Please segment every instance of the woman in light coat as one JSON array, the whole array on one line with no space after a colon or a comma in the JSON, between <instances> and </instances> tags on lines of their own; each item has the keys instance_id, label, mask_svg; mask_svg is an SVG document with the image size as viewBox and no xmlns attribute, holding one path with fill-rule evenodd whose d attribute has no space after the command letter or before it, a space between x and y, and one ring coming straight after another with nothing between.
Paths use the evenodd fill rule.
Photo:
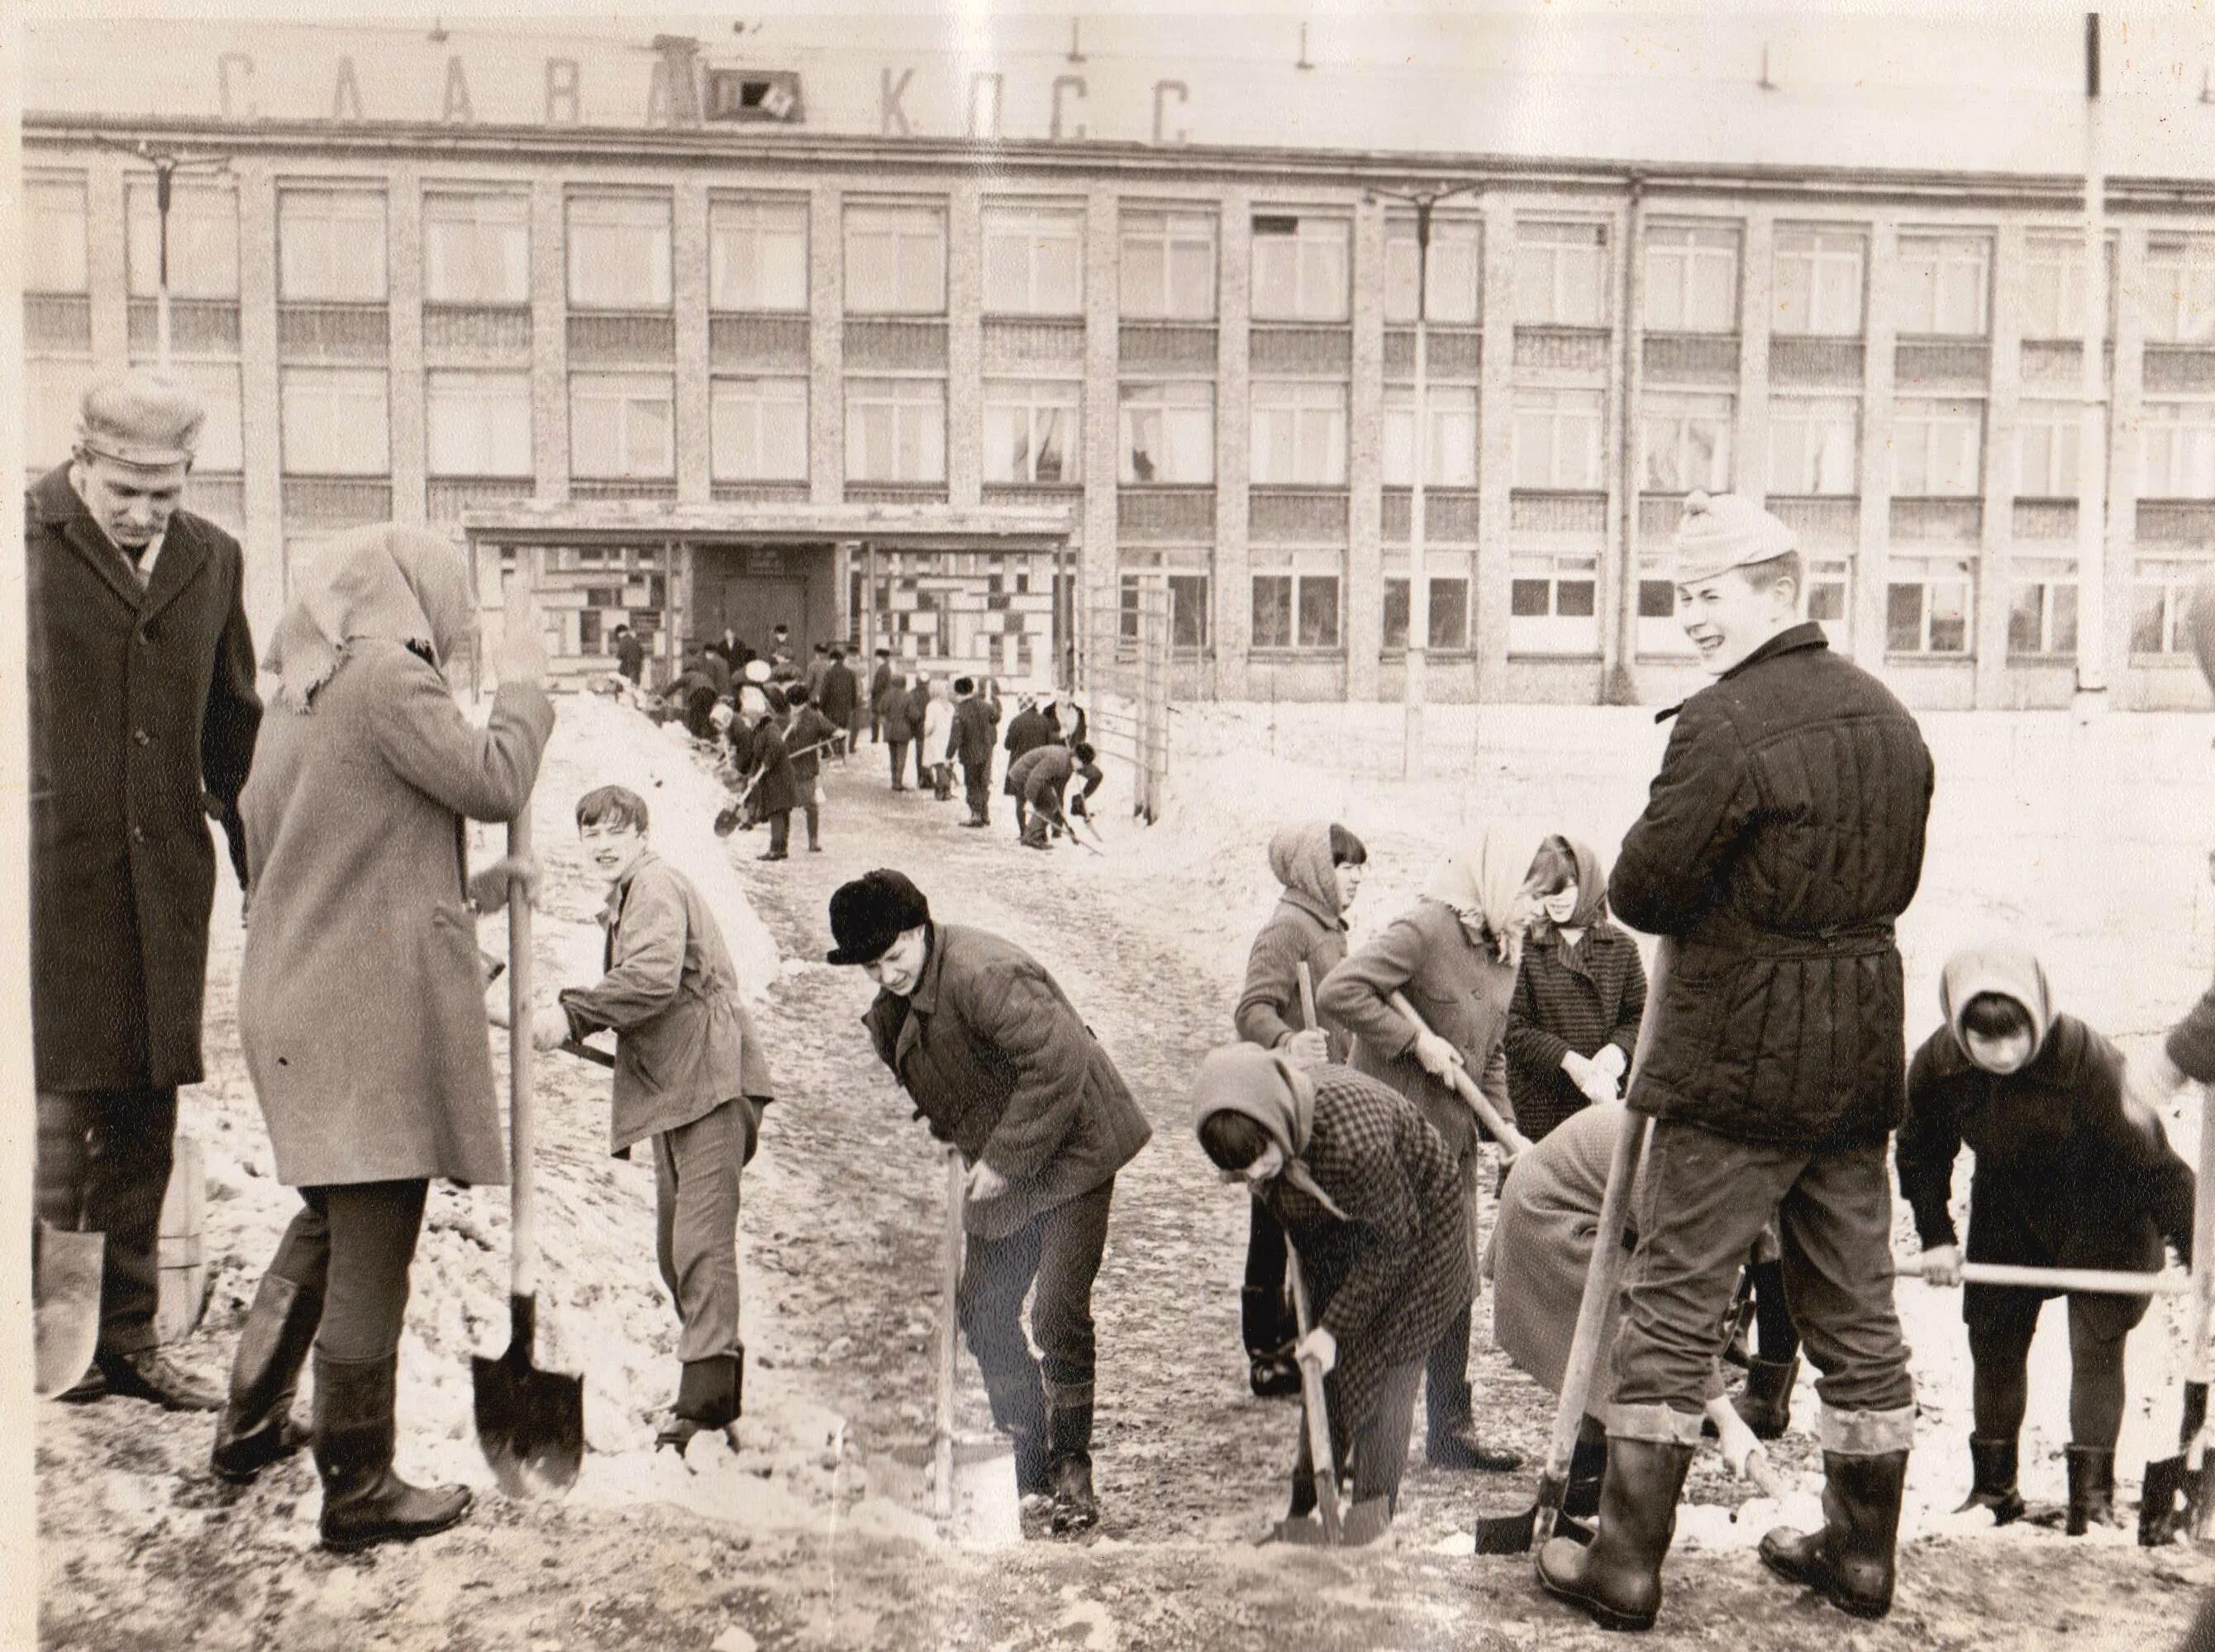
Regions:
<instances>
[{"instance_id":1,"label":"woman in light coat","mask_svg":"<svg viewBox=\"0 0 2215 1652\"><path fill-rule=\"evenodd\" d=\"M278 684L241 806L246 832L250 906L237 1007L243 1053L272 1138L278 1180L299 1189L304 1205L282 1238L243 1332L214 1452L218 1471L243 1479L301 1442L287 1413L310 1338L316 1353L313 1448L325 1491L320 1526L325 1546L345 1551L445 1529L468 1510L465 1489L415 1489L393 1473L397 1352L412 1259L431 1178L500 1185L508 1169L495 1097L463 821L509 821L525 809L553 720L535 622L515 625L495 664L501 683L483 728L465 720L444 675L469 643L474 607L466 566L452 544L423 531L382 525L345 535L300 582L263 665ZM503 860L482 878L531 875Z\"/></svg>"},{"instance_id":2,"label":"woman in light coat","mask_svg":"<svg viewBox=\"0 0 2215 1652\"><path fill-rule=\"evenodd\" d=\"M953 708L945 682L934 679L929 681L923 708L920 762L929 776L935 798L944 801L951 797L950 740L953 726ZM923 771L918 771L918 784L922 783Z\"/></svg>"}]
</instances>

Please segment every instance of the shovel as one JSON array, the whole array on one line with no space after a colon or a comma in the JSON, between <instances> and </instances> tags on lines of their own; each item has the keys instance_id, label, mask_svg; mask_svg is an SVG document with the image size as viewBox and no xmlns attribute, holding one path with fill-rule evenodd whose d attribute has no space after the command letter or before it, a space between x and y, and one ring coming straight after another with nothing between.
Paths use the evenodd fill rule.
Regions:
<instances>
[{"instance_id":1,"label":"shovel","mask_svg":"<svg viewBox=\"0 0 2215 1652\"><path fill-rule=\"evenodd\" d=\"M2211 1349L2211 1332L2215 1330L2215 1245L2195 1237L2187 1347L2178 1454L2148 1463L2143 1482L2138 1539L2143 1546L2157 1546L2181 1534L2204 1543L2215 1535L2215 1449L2210 1449L2207 1424L2209 1384L2215 1369L2215 1349ZM2196 1194L2194 1236L2215 1231L2215 1091L2210 1091L2203 1102ZM2203 667L2215 682L2215 585L2210 585L2195 598L2194 613ZM2176 1505L2179 1492L2184 1499L2181 1514Z\"/></svg>"},{"instance_id":2,"label":"shovel","mask_svg":"<svg viewBox=\"0 0 2215 1652\"><path fill-rule=\"evenodd\" d=\"M1317 1360L1303 1354L1297 1359L1302 1381L1303 1419L1310 1447L1321 1544L1338 1547L1342 1542L1338 1480L1330 1434L1323 1373ZM1290 1259L1297 1324L1303 1339L1315 1325L1301 1259L1295 1253ZM1306 1520L1287 1520L1278 1527L1279 1538L1292 1542L1310 1541Z\"/></svg>"},{"instance_id":3,"label":"shovel","mask_svg":"<svg viewBox=\"0 0 2215 1652\"><path fill-rule=\"evenodd\" d=\"M1524 1553L1551 1534L1567 1489L1568 1469L1600 1354L1604 1325L1617 1299L1623 1260L1622 1241L1628 1214L1628 1200L1649 1132L1651 1121L1624 1108L1614 1150L1546 1459L1534 1505L1524 1514L1479 1516L1475 1546L1479 1554ZM1665 937L1655 955L1644 1015L1628 1078L1635 1078L1651 1045L1664 986L1674 957L1674 942Z\"/></svg>"},{"instance_id":4,"label":"shovel","mask_svg":"<svg viewBox=\"0 0 2215 1652\"><path fill-rule=\"evenodd\" d=\"M1531 1143L1496 1108L1463 1067L1457 1065L1451 1069L1451 1086L1511 1158L1528 1149ZM1394 992L1388 999L1392 1008L1420 1035L1428 1035L1431 1030L1403 992Z\"/></svg>"},{"instance_id":5,"label":"shovel","mask_svg":"<svg viewBox=\"0 0 2215 1652\"><path fill-rule=\"evenodd\" d=\"M35 1396L49 1399L66 1391L87 1374L98 1348L105 1234L58 1229L42 1219L36 1223L34 1235Z\"/></svg>"},{"instance_id":6,"label":"shovel","mask_svg":"<svg viewBox=\"0 0 2215 1652\"><path fill-rule=\"evenodd\" d=\"M536 1322L536 1233L531 1023L531 908L520 881L512 883L509 910L512 1144L512 1201L511 1342L499 1359L472 1356L476 1425L482 1449L502 1488L510 1496L567 1490L580 1472L584 1445L581 1376L540 1372L533 1364ZM508 853L519 860L531 852L528 801L508 829Z\"/></svg>"}]
</instances>

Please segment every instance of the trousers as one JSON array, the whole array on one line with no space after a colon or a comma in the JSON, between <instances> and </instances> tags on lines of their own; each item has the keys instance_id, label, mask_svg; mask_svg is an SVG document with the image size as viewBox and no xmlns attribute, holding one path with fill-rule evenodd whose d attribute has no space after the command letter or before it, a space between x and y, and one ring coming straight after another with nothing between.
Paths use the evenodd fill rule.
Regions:
<instances>
[{"instance_id":1,"label":"trousers","mask_svg":"<svg viewBox=\"0 0 2215 1652\"><path fill-rule=\"evenodd\" d=\"M1422 1361L1410 1360L1387 1368L1381 1380L1376 1409L1362 1426L1347 1434L1335 1414L1329 1419L1333 1455L1342 1473L1350 1465L1353 1479L1353 1500L1357 1503L1381 1496L1390 1499L1395 1509L1410 1444L1416 1388L1422 1377ZM1304 1400L1291 1512L1296 1516L1311 1512L1316 1505L1311 1440L1306 1426Z\"/></svg>"},{"instance_id":2,"label":"trousers","mask_svg":"<svg viewBox=\"0 0 2215 1652\"><path fill-rule=\"evenodd\" d=\"M740 1207L740 1174L754 1151L757 1123L751 1102L735 1097L693 1121L651 1138L656 1180L656 1237L659 1269L683 1324L677 1354L685 1363L735 1353L739 1346L740 1287L736 1243Z\"/></svg>"},{"instance_id":3,"label":"trousers","mask_svg":"<svg viewBox=\"0 0 2215 1652\"><path fill-rule=\"evenodd\" d=\"M1664 1406L1697 1428L1740 1269L1773 1213L1777 1221L1783 1285L1790 1312L1814 1367L1829 1425L1829 1413L1899 1412L1913 1403L1913 1389L1894 1302L1891 1259L1892 1201L1884 1140L1827 1150L1739 1141L1682 1121L1658 1121L1652 1127L1635 1219L1640 1241L1627 1268L1622 1327L1614 1348L1615 1397L1609 1432L1644 1438L1661 1419L1626 1420L1625 1411Z\"/></svg>"},{"instance_id":4,"label":"trousers","mask_svg":"<svg viewBox=\"0 0 2215 1652\"><path fill-rule=\"evenodd\" d=\"M1015 1232L997 1239L969 1235L957 1298L959 1320L984 1378L995 1422L1003 1431L1040 1437L1045 1410L1092 1403L1095 1366L1095 1341L1089 1296L1102 1256L1114 1184L1113 1177L1091 1192L1047 1208ZM1021 1321L1022 1305L1035 1283L1029 1326L1039 1351L1034 1356Z\"/></svg>"},{"instance_id":5,"label":"trousers","mask_svg":"<svg viewBox=\"0 0 2215 1652\"><path fill-rule=\"evenodd\" d=\"M911 741L897 739L887 739L886 743L889 747L892 785L894 789L903 789L907 752Z\"/></svg>"},{"instance_id":6,"label":"trousers","mask_svg":"<svg viewBox=\"0 0 2215 1652\"><path fill-rule=\"evenodd\" d=\"M989 756L982 765L963 764L963 774L966 801L973 818L983 822L989 822L991 765Z\"/></svg>"},{"instance_id":7,"label":"trousers","mask_svg":"<svg viewBox=\"0 0 2215 1652\"><path fill-rule=\"evenodd\" d=\"M2028 1407L2028 1357L2046 1298L2037 1291L1986 1287L1964 1310L1973 1367L1973 1408L1976 1434L1987 1439L2010 1439L2018 1435ZM2098 1449L2112 1449L2117 1442L2126 1404L2126 1343L2129 1330L2144 1315L2148 1299L2079 1293L2067 1297L2071 1368L2071 1444Z\"/></svg>"},{"instance_id":8,"label":"trousers","mask_svg":"<svg viewBox=\"0 0 2215 1652\"><path fill-rule=\"evenodd\" d=\"M1262 1201L1253 1198L1242 1286L1252 1305L1242 1317L1242 1327L1249 1355L1275 1354L1296 1341L1298 1334L1287 1291L1288 1243L1284 1229Z\"/></svg>"},{"instance_id":9,"label":"trousers","mask_svg":"<svg viewBox=\"0 0 2215 1652\"><path fill-rule=\"evenodd\" d=\"M427 1180L415 1179L299 1188L304 1207L287 1227L267 1272L322 1298L324 1305L315 1346L318 1354L336 1361L355 1363L387 1359L398 1349L409 1292L409 1275L427 1194Z\"/></svg>"},{"instance_id":10,"label":"trousers","mask_svg":"<svg viewBox=\"0 0 2215 1652\"><path fill-rule=\"evenodd\" d=\"M104 1233L99 1353L114 1355L143 1353L156 1346L155 1318L158 1296L160 1216L172 1168L178 1096L174 1088L37 1092L34 1213L58 1229Z\"/></svg>"}]
</instances>

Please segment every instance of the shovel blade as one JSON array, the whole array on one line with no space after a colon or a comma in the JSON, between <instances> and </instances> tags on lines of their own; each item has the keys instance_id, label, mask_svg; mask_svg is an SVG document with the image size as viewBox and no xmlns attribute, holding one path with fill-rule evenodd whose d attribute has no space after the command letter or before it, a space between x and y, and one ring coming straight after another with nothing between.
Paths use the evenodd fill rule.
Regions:
<instances>
[{"instance_id":1,"label":"shovel blade","mask_svg":"<svg viewBox=\"0 0 2215 1652\"><path fill-rule=\"evenodd\" d=\"M581 1467L584 1438L581 1376L542 1372L531 1364L535 1332L535 1298L511 1297L512 1340L507 1350L497 1359L472 1356L475 1420L482 1451L504 1491L514 1497L561 1494L574 1483Z\"/></svg>"},{"instance_id":2,"label":"shovel blade","mask_svg":"<svg viewBox=\"0 0 2215 1652\"><path fill-rule=\"evenodd\" d=\"M1533 1545L1537 1510L1535 1503L1515 1514L1478 1514L1475 1529L1475 1552L1479 1555L1506 1555L1529 1552Z\"/></svg>"},{"instance_id":3,"label":"shovel blade","mask_svg":"<svg viewBox=\"0 0 2215 1652\"><path fill-rule=\"evenodd\" d=\"M98 1349L104 1234L58 1230L42 1221L36 1228L37 1254L34 1272L34 1392L40 1398L51 1398L67 1391L83 1377Z\"/></svg>"}]
</instances>

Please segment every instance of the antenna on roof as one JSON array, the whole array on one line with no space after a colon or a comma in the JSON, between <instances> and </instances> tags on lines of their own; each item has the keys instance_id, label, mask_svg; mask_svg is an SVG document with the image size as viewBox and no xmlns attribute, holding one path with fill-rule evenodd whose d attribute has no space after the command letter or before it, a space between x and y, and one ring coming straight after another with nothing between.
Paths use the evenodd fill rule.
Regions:
<instances>
[{"instance_id":1,"label":"antenna on roof","mask_svg":"<svg viewBox=\"0 0 2215 1652\"><path fill-rule=\"evenodd\" d=\"M1760 71L1757 84L1760 89L1768 90L1780 89L1770 75L1770 46L1765 40L1762 46Z\"/></svg>"},{"instance_id":2,"label":"antenna on roof","mask_svg":"<svg viewBox=\"0 0 2215 1652\"><path fill-rule=\"evenodd\" d=\"M1088 60L1082 49L1081 41L1081 17L1072 16L1071 20L1071 40L1065 60L1073 64L1082 64Z\"/></svg>"},{"instance_id":3,"label":"antenna on roof","mask_svg":"<svg viewBox=\"0 0 2215 1652\"><path fill-rule=\"evenodd\" d=\"M1309 22L1304 20L1299 26L1299 55L1295 65L1296 69L1304 71L1310 70L1316 67L1309 58Z\"/></svg>"},{"instance_id":4,"label":"antenna on roof","mask_svg":"<svg viewBox=\"0 0 2215 1652\"><path fill-rule=\"evenodd\" d=\"M431 43L444 44L450 37L448 32L444 29L442 17L434 17L433 29L429 32L427 38Z\"/></svg>"}]
</instances>

